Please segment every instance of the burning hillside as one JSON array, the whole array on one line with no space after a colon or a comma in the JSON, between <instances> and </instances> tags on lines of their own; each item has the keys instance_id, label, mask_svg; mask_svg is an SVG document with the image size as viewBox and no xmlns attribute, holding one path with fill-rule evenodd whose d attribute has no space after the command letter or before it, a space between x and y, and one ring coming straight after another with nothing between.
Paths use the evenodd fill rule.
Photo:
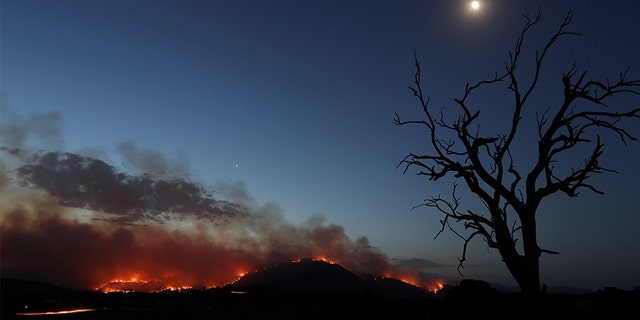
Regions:
<instances>
[{"instance_id":1,"label":"burning hillside","mask_svg":"<svg viewBox=\"0 0 640 320\"><path fill-rule=\"evenodd\" d=\"M360 294L391 298L410 299L419 299L428 297L429 290L424 289L394 278L373 277L369 275L352 273L338 264L323 260L307 258L293 261L284 262L263 270L253 272L244 276L229 286L243 292L247 290L274 290L279 292L298 293L356 295Z\"/></svg>"},{"instance_id":2,"label":"burning hillside","mask_svg":"<svg viewBox=\"0 0 640 320\"><path fill-rule=\"evenodd\" d=\"M274 204L255 206L214 198L213 194L228 192L246 192L242 184L224 187L240 190L208 190L195 182L181 178L160 178L150 174L133 175L122 172L101 160L70 153L48 152L29 152L19 149L2 148L2 212L0 217L1 265L3 275L42 280L78 289L98 289L102 291L152 291L221 286L232 282L249 272L301 257L321 257L338 263L350 271L397 277L404 280L410 274L400 269L394 270L385 254L372 247L365 236L352 241L340 226L327 223L322 216L313 216L301 225L292 225L283 219L280 209ZM405 281L425 287L435 284L414 274L413 280Z\"/></svg>"}]
</instances>

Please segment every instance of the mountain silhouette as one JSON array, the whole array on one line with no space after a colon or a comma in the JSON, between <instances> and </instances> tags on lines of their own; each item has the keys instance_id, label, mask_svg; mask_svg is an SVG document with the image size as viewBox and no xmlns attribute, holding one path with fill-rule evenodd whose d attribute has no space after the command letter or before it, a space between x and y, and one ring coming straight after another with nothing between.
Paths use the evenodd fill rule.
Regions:
<instances>
[{"instance_id":1,"label":"mountain silhouette","mask_svg":"<svg viewBox=\"0 0 640 320\"><path fill-rule=\"evenodd\" d=\"M347 270L338 264L308 258L297 261L284 262L269 268L249 273L230 285L234 290L248 291L265 290L294 293L332 294L371 295L390 298L409 299L427 298L431 295L425 290L397 279L368 276L360 276Z\"/></svg>"}]
</instances>

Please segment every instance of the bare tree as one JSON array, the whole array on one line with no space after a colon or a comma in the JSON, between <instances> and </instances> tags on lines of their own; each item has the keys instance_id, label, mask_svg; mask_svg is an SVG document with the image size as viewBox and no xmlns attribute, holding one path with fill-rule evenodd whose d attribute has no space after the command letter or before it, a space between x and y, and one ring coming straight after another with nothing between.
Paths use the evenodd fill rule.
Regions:
<instances>
[{"instance_id":1,"label":"bare tree","mask_svg":"<svg viewBox=\"0 0 640 320\"><path fill-rule=\"evenodd\" d=\"M456 191L458 184L454 182L452 197L432 196L419 205L435 208L443 217L436 239L445 229L449 229L465 241L457 270L463 267L469 242L476 237L484 239L490 248L498 250L510 273L521 289L528 312L536 313L539 309L541 294L539 270L539 259L542 253L556 254L556 252L538 247L536 216L539 206L545 198L559 192L575 198L580 189L588 189L598 194L603 193L588 181L593 174L617 171L601 166L600 160L604 151L600 133L611 131L624 143L637 140L622 124L622 120L640 118L640 108L613 106L613 99L625 94L640 95L640 80L628 78L628 68L614 81L587 80L587 71L579 71L574 64L562 77L563 95L557 105L541 113L529 108L528 102L536 89L545 58L560 37L580 35L567 30L573 15L570 11L544 47L535 52L532 74L527 74L528 83L521 81L522 75L516 72L519 65L524 41L528 33L541 20L540 10L535 17L525 15L525 22L513 49L509 54L503 71L489 79L466 85L463 96L455 99L453 118L444 116L447 109L432 110L422 88L420 64L416 55L414 84L408 87L422 106L422 116L413 120L403 120L395 113L394 125L422 125L428 134L428 154L409 153L397 166L404 168L403 174L411 169L433 181L448 177L461 182L485 205L483 211L463 210ZM471 96L487 86L506 85L506 94L512 97L511 121L503 133L484 135L479 132L479 110L475 110L469 101ZM519 135L528 134L519 128L524 111L536 111L537 144L530 144L537 152L537 158L526 171L514 164L514 142ZM584 164L564 170L555 168L560 156L579 153L586 149ZM456 223L463 226L466 231L462 232L454 227Z\"/></svg>"}]
</instances>

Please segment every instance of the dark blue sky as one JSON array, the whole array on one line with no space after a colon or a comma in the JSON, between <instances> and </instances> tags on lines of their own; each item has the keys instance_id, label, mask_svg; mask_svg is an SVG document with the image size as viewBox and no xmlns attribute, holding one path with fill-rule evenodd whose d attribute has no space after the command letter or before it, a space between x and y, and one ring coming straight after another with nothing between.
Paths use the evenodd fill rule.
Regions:
<instances>
[{"instance_id":1,"label":"dark blue sky","mask_svg":"<svg viewBox=\"0 0 640 320\"><path fill-rule=\"evenodd\" d=\"M319 212L330 222L342 226L350 237L364 236L392 259L422 258L434 263L424 272L454 279L462 242L447 232L434 241L441 217L433 209L410 209L432 194L450 194L452 180L434 183L394 168L407 152L424 150L423 131L392 125L394 111L406 117L419 114L419 105L408 89L414 73L414 49L422 64L424 87L434 106L453 107L453 99L462 96L466 83L486 79L502 69L528 12L534 16L540 5L543 20L529 34L520 68L525 82L533 64L532 55L558 27L567 11L575 11L570 29L584 35L561 38L546 60L538 91L522 125L535 128L535 112L557 103L561 97L560 77L574 62L596 79L614 78L629 65L631 75L640 78L639 1L482 1L481 11L470 12L468 1L63 1L4 0L0 3L2 119L3 124L40 117L55 120L50 132L39 138L36 134L21 142L21 147L63 150L100 158L124 170L143 170L125 156L127 150L152 156L178 173L211 187L242 182L257 206L273 202L279 206L286 220L298 224ZM627 147L613 138L606 143L605 165L621 172L593 177L593 182L606 193L602 197L585 190L575 199L554 195L539 211L540 245L562 254L542 257L542 281L554 285L568 285L593 289L612 286L628 289L640 284L638 192L640 145L636 142ZM506 284L513 284L497 253L478 240L470 247L465 276ZM511 101L501 87L475 100L486 128L500 128ZM535 149L524 142L518 149L522 164L535 155ZM619 103L638 106L639 99L621 98ZM471 195L464 195L470 208L480 208ZM637 121L630 128L639 137ZM567 160L580 164L581 157Z\"/></svg>"}]
</instances>

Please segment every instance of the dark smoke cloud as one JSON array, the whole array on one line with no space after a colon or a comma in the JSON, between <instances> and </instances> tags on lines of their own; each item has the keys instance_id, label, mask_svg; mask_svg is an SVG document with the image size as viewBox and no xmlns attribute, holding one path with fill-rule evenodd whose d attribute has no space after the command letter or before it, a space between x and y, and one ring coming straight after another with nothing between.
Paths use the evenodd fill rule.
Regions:
<instances>
[{"instance_id":1,"label":"dark smoke cloud","mask_svg":"<svg viewBox=\"0 0 640 320\"><path fill-rule=\"evenodd\" d=\"M184 215L195 215L201 218L215 218L221 215L242 214L240 206L230 202L213 199L201 185L183 179L167 180L154 178L148 174L137 176L130 175L120 172L105 162L71 153L48 152L30 156L31 163L20 166L16 171L18 178L34 187L43 189L56 198L61 205L111 213L119 215L117 220L121 222L132 222L148 220L162 221L164 216L173 214Z\"/></svg>"}]
</instances>

